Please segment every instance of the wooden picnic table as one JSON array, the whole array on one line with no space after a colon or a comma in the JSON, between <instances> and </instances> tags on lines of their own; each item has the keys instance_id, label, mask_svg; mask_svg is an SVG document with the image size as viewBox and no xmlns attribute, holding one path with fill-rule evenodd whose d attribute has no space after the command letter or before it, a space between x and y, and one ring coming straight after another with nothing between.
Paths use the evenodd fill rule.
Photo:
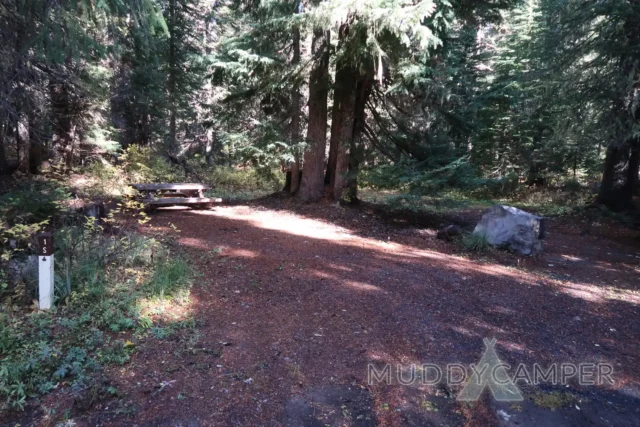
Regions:
<instances>
[{"instance_id":1,"label":"wooden picnic table","mask_svg":"<svg viewBox=\"0 0 640 427\"><path fill-rule=\"evenodd\" d=\"M152 184L144 183L142 184L131 184L132 187L142 194L141 200L147 210L153 210L159 206L187 206L197 209L203 209L211 207L215 202L221 202L221 199L204 197L204 191L211 188L203 184L191 183L168 183Z\"/></svg>"}]
</instances>

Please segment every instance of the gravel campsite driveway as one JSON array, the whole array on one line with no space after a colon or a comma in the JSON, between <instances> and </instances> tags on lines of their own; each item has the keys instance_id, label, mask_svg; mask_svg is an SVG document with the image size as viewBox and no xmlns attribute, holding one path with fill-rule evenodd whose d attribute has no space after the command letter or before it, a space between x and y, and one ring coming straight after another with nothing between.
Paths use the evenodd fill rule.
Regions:
<instances>
[{"instance_id":1,"label":"gravel campsite driveway","mask_svg":"<svg viewBox=\"0 0 640 427\"><path fill-rule=\"evenodd\" d=\"M545 254L535 259L521 259L505 252L467 255L456 244L435 240L435 230L386 222L369 212L330 205L300 206L278 200L247 205L221 206L208 211L165 210L153 215L152 227L174 237L199 270L189 300L180 316L192 316L196 321L195 331L186 337L180 334L153 345L142 345L130 364L107 373L124 397L116 407L99 403L77 422L81 424L161 426L374 426L600 425L640 426L640 239L628 230L595 223L586 234L577 221L551 221ZM459 388L444 386L367 384L367 366L461 363L467 365L478 361L484 350L483 338L497 338L496 349L502 360L510 365L595 362L613 365L615 385L591 386L521 386L526 400L517 404L496 403L486 392L482 400L472 404L454 400Z\"/></svg>"}]
</instances>

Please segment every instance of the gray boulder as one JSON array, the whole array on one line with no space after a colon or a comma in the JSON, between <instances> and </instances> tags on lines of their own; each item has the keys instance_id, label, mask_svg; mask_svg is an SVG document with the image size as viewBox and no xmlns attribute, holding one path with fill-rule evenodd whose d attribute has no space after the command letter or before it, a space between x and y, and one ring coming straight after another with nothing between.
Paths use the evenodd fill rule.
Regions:
<instances>
[{"instance_id":1,"label":"gray boulder","mask_svg":"<svg viewBox=\"0 0 640 427\"><path fill-rule=\"evenodd\" d=\"M542 251L542 244L540 240L544 238L544 220L543 218L513 207L504 205L495 205L488 210L483 216L474 229L473 234L478 235L485 235L488 243L497 247L503 247L523 255L534 255Z\"/></svg>"}]
</instances>

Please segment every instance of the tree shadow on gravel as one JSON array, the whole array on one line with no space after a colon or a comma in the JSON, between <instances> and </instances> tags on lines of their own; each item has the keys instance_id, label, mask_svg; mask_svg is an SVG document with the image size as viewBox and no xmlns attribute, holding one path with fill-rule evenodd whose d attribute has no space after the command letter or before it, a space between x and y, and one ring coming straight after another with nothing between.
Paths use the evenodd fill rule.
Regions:
<instances>
[{"instance_id":1,"label":"tree shadow on gravel","mask_svg":"<svg viewBox=\"0 0 640 427\"><path fill-rule=\"evenodd\" d=\"M180 231L176 236L202 274L193 290L191 310L199 323L198 351L176 353L180 343L168 342L165 349L140 349L127 373L112 373L136 409L132 419L140 425L169 425L176 420L196 420L202 425L448 425L485 425L489 424L513 425L496 415L499 409L516 417L517 409L505 409L491 403L470 406L455 403L453 391L445 388L367 385L367 364L476 363L484 351L483 338L497 338L497 351L508 364L607 362L614 366L616 385L609 390L603 387L571 388L574 393L592 396L579 404L581 417L593 407L587 419L595 425L610 425L597 414L618 414L619 425L640 423L637 410L640 350L637 345L640 322L638 301L594 298L564 289L551 280L497 264L483 263L432 250L430 241L403 243L403 236L395 233L391 242L360 236L348 228L288 212L245 206L228 206L205 212L175 211L161 212L153 217L153 225L172 233L172 225ZM149 385L162 381L176 381L162 393L148 392ZM565 421L550 425L576 425L576 414L562 412ZM105 418L97 410L85 416L91 422ZM623 284L637 290L638 273ZM521 411L534 419L540 414L526 405ZM126 422L121 416L113 416L112 423ZM484 410L489 415L473 418ZM217 348L219 353L204 351Z\"/></svg>"}]
</instances>

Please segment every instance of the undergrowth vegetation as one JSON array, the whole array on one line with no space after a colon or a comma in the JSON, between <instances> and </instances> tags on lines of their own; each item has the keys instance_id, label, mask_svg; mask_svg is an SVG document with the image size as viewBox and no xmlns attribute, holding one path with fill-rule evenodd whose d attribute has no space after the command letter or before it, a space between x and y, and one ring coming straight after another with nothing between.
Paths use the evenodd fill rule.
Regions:
<instances>
[{"instance_id":1,"label":"undergrowth vegetation","mask_svg":"<svg viewBox=\"0 0 640 427\"><path fill-rule=\"evenodd\" d=\"M114 395L116 391L101 373L105 365L123 365L144 339L156 336L151 330L173 322L163 315L166 306L183 307L187 317L179 321L189 324L188 303L192 271L177 247L164 234L138 233L138 226L148 220L144 214L125 203L99 223L90 218L71 213L60 208L68 193L57 188L30 183L16 187L9 196L0 197L0 207L3 213L2 285L0 289L0 407L2 411L24 409L30 399L61 388L68 388L77 399L93 396ZM34 254L33 233L53 226L55 249L55 308L48 312L38 311L36 278L37 258ZM28 202L35 189L50 189L50 197L42 204Z\"/></svg>"},{"instance_id":2,"label":"undergrowth vegetation","mask_svg":"<svg viewBox=\"0 0 640 427\"><path fill-rule=\"evenodd\" d=\"M383 187L375 185L371 181L367 181L368 185L360 193L360 198L365 201L383 205L390 211L399 211L424 212L440 214L450 212L484 209L496 204L506 204L545 216L555 216L576 213L593 203L595 195L591 189L574 181L567 181L570 185L561 182L548 187L537 187L514 183L506 185L500 180L493 183L476 185L448 186L436 185L432 187L422 187L418 189L409 185L387 186Z\"/></svg>"},{"instance_id":3,"label":"undergrowth vegetation","mask_svg":"<svg viewBox=\"0 0 640 427\"><path fill-rule=\"evenodd\" d=\"M465 235L462 239L462 245L467 251L476 252L480 253L485 251L489 248L489 244L486 235L482 234L476 234L472 233L472 234Z\"/></svg>"},{"instance_id":4,"label":"undergrowth vegetation","mask_svg":"<svg viewBox=\"0 0 640 427\"><path fill-rule=\"evenodd\" d=\"M208 167L205 163L191 162L186 166L188 173L184 166L172 163L165 157L148 148L131 146L111 162L105 160L92 162L84 168L75 183L78 189L89 198L110 198L133 194L133 190L128 186L133 183L158 183L199 181L210 186L211 190L207 192L208 196L232 200L247 200L266 195L281 189L284 184L284 174L273 170L218 165L214 167Z\"/></svg>"},{"instance_id":5,"label":"undergrowth vegetation","mask_svg":"<svg viewBox=\"0 0 640 427\"><path fill-rule=\"evenodd\" d=\"M56 309L50 313L38 311L36 306L27 309L16 303L21 300L19 292L3 297L3 312L0 316L0 396L4 409L22 409L27 399L48 392L63 384L69 385L72 392L81 394L94 387L102 387L101 368L106 364L125 364L135 349L137 344L154 324L154 315L160 314L152 301L169 299L182 304L188 303L189 269L181 256L162 245L156 239L133 234L127 234L113 238L88 230L84 234L66 229L56 234L57 241L63 242L56 253L62 252L62 265L56 272Z\"/></svg>"}]
</instances>

